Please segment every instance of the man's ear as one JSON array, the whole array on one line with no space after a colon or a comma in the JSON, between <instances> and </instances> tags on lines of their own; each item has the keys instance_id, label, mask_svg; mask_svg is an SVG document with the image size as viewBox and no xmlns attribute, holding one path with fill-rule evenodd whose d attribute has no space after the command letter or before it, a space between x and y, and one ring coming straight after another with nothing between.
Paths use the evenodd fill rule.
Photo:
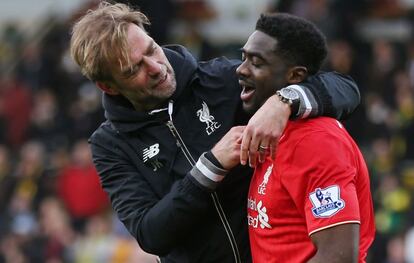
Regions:
<instances>
[{"instance_id":1,"label":"man's ear","mask_svg":"<svg viewBox=\"0 0 414 263\"><path fill-rule=\"evenodd\" d=\"M110 95L119 95L119 92L112 87L112 86L108 84L103 82L97 81L96 84L98 87L99 88L106 93Z\"/></svg>"},{"instance_id":2,"label":"man's ear","mask_svg":"<svg viewBox=\"0 0 414 263\"><path fill-rule=\"evenodd\" d=\"M296 84L302 82L308 76L308 72L306 67L300 66L294 66L289 69L287 73L287 83L290 84Z\"/></svg>"}]
</instances>

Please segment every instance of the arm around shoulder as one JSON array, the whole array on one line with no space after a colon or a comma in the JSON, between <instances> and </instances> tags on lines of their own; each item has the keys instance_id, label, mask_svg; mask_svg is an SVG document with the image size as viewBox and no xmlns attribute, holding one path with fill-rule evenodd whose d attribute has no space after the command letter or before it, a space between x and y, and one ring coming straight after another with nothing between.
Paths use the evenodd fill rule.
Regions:
<instances>
[{"instance_id":1,"label":"arm around shoulder","mask_svg":"<svg viewBox=\"0 0 414 263\"><path fill-rule=\"evenodd\" d=\"M298 92L301 100L297 118L302 118L320 116L326 116L333 117L337 119L347 119L360 103L360 93L357 85L353 79L349 76L334 72L321 72L319 73L308 77L305 82L299 84Z\"/></svg>"}]
</instances>

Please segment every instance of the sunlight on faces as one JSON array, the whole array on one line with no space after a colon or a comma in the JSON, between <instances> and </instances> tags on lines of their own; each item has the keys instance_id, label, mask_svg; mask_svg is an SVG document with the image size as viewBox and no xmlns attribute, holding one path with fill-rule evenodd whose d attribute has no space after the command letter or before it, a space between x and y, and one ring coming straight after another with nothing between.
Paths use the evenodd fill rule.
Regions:
<instances>
[{"instance_id":1,"label":"sunlight on faces","mask_svg":"<svg viewBox=\"0 0 414 263\"><path fill-rule=\"evenodd\" d=\"M143 30L135 24L131 24L128 28L128 38L127 40L130 51L129 50L130 61L118 61L111 64L112 80L108 83L114 95L120 94L127 98L134 106L138 110L150 110L158 107L171 97L176 88L176 82L174 72L161 47Z\"/></svg>"},{"instance_id":2,"label":"sunlight on faces","mask_svg":"<svg viewBox=\"0 0 414 263\"><path fill-rule=\"evenodd\" d=\"M275 52L277 41L276 39L260 31L254 31L251 35L242 49L242 57L243 63L238 67L236 71L239 76L239 82L242 88L241 96L244 110L249 113L254 113L270 96L274 95L276 91L286 85L286 74L288 70L288 66L286 64Z\"/></svg>"}]
</instances>

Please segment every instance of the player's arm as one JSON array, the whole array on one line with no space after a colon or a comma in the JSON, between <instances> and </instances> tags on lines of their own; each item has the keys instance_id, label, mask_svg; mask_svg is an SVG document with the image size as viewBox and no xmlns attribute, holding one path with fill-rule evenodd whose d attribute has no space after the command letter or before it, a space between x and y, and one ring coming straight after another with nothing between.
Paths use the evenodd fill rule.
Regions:
<instances>
[{"instance_id":1,"label":"player's arm","mask_svg":"<svg viewBox=\"0 0 414 263\"><path fill-rule=\"evenodd\" d=\"M310 236L317 250L316 254L307 263L320 263L324 262L339 263L349 263L358 262L359 244L359 224L353 223L343 224L325 229L314 233Z\"/></svg>"},{"instance_id":2,"label":"player's arm","mask_svg":"<svg viewBox=\"0 0 414 263\"><path fill-rule=\"evenodd\" d=\"M308 88L304 91L311 93L306 95L310 101L309 101L312 105L309 117L322 116L328 116L340 120L348 118L360 103L360 93L356 83L354 81L350 76L341 74L336 72L320 72L319 74L313 75L308 77L305 82L301 83L300 86ZM307 117L306 113L308 110L302 99L298 114L299 118Z\"/></svg>"},{"instance_id":3,"label":"player's arm","mask_svg":"<svg viewBox=\"0 0 414 263\"><path fill-rule=\"evenodd\" d=\"M299 105L295 104L290 107L285 103L281 102L277 95L271 96L253 116L249 121L244 131L241 146L240 162L245 165L248 159L253 168L256 163L256 158L258 151L260 145L268 146L274 158L278 140L283 132L289 117L298 118L307 118L321 116L328 116L340 119L347 118L360 103L360 94L357 85L350 77L334 72L328 72L317 74L309 77L303 82L293 86L293 91L297 93L300 101Z\"/></svg>"},{"instance_id":4,"label":"player's arm","mask_svg":"<svg viewBox=\"0 0 414 263\"><path fill-rule=\"evenodd\" d=\"M307 122L309 129L305 133L295 130L303 136L288 145L294 149L289 157L289 163L281 180L283 185L289 193L296 207L300 208L307 227L307 232L317 250L315 256L308 262L357 262L359 250L360 226L361 221L360 206L356 184L359 169L356 165L356 157L351 145L347 141L340 125L334 120L321 118L312 122ZM319 195L318 190L322 191Z\"/></svg>"}]
</instances>

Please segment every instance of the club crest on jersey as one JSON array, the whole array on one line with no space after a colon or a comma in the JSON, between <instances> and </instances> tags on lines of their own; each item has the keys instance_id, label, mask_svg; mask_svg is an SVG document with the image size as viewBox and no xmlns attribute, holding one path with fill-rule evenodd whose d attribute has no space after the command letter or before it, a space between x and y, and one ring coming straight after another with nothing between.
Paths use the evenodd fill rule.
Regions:
<instances>
[{"instance_id":1,"label":"club crest on jersey","mask_svg":"<svg viewBox=\"0 0 414 263\"><path fill-rule=\"evenodd\" d=\"M258 186L258 194L263 195L267 194L266 193L266 186L269 180L269 178L272 172L273 166L273 164L271 164L267 169L264 175L262 183Z\"/></svg>"},{"instance_id":2,"label":"club crest on jersey","mask_svg":"<svg viewBox=\"0 0 414 263\"><path fill-rule=\"evenodd\" d=\"M217 122L213 120L215 120L214 116L211 115L208 107L206 103L203 100L202 104L202 108L197 111L197 115L199 118L199 120L207 125L206 129L206 133L209 135L211 134L221 126L222 125Z\"/></svg>"},{"instance_id":3,"label":"club crest on jersey","mask_svg":"<svg viewBox=\"0 0 414 263\"><path fill-rule=\"evenodd\" d=\"M317 187L314 192L311 193L309 197L313 205L312 210L313 215L320 218L329 217L337 213L337 212L345 207L345 203L340 197L340 189L338 185L334 185L323 189Z\"/></svg>"}]
</instances>

